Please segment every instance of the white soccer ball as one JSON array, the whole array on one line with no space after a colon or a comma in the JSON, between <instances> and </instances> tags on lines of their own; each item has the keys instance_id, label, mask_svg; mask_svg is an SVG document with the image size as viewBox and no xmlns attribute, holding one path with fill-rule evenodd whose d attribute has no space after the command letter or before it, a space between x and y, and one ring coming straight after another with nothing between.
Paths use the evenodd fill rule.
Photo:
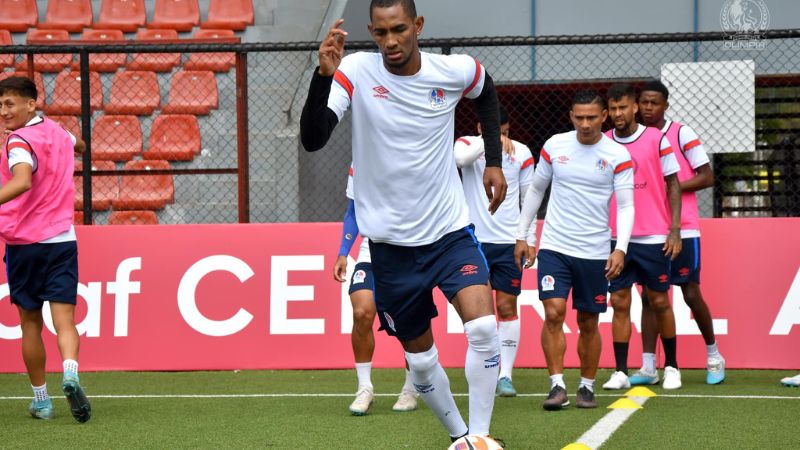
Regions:
<instances>
[{"instance_id":1,"label":"white soccer ball","mask_svg":"<svg viewBox=\"0 0 800 450\"><path fill-rule=\"evenodd\" d=\"M477 435L468 435L460 438L455 441L449 446L448 450L499 450L503 448L500 444L490 437Z\"/></svg>"}]
</instances>

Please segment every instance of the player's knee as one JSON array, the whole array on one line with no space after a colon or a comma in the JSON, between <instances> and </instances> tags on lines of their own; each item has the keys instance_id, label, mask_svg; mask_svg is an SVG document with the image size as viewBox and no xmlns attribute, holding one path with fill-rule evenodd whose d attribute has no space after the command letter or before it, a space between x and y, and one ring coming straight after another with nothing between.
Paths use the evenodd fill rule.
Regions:
<instances>
[{"instance_id":1,"label":"player's knee","mask_svg":"<svg viewBox=\"0 0 800 450\"><path fill-rule=\"evenodd\" d=\"M438 363L438 351L434 345L427 351L419 353L412 353L406 352L405 355L409 370L416 373L421 374L429 373Z\"/></svg>"},{"instance_id":2,"label":"player's knee","mask_svg":"<svg viewBox=\"0 0 800 450\"><path fill-rule=\"evenodd\" d=\"M357 307L353 309L353 316L354 326L361 327L368 326L366 327L371 327L374 322L375 314L376 314L374 309L367 308L361 307Z\"/></svg>"},{"instance_id":3,"label":"player's knee","mask_svg":"<svg viewBox=\"0 0 800 450\"><path fill-rule=\"evenodd\" d=\"M517 308L515 304L507 303L499 303L498 301L497 308L498 316L505 320L512 320L517 318Z\"/></svg>"},{"instance_id":4,"label":"player's knee","mask_svg":"<svg viewBox=\"0 0 800 450\"><path fill-rule=\"evenodd\" d=\"M475 350L479 352L499 352L499 343L496 318L493 314L475 319L464 324L464 327L469 345Z\"/></svg>"},{"instance_id":5,"label":"player's knee","mask_svg":"<svg viewBox=\"0 0 800 450\"><path fill-rule=\"evenodd\" d=\"M625 296L620 296L612 295L610 302L615 314L629 314L631 305L630 298Z\"/></svg>"},{"instance_id":6,"label":"player's knee","mask_svg":"<svg viewBox=\"0 0 800 450\"><path fill-rule=\"evenodd\" d=\"M652 310L656 312L656 313L664 311L671 308L670 304L669 299L666 292L655 295L651 294L649 299Z\"/></svg>"},{"instance_id":7,"label":"player's knee","mask_svg":"<svg viewBox=\"0 0 800 450\"><path fill-rule=\"evenodd\" d=\"M546 326L551 327L555 327L560 328L564 322L565 318L566 311L556 308L545 308L545 322Z\"/></svg>"}]
</instances>

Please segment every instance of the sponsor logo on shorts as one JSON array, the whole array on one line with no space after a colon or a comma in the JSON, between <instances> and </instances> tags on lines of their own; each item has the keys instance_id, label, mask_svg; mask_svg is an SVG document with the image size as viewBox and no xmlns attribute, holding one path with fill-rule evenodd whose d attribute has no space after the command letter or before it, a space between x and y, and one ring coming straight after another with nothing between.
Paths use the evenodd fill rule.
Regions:
<instances>
[{"instance_id":1,"label":"sponsor logo on shorts","mask_svg":"<svg viewBox=\"0 0 800 450\"><path fill-rule=\"evenodd\" d=\"M683 277L688 276L690 272L689 268L684 267L679 269L679 275Z\"/></svg>"},{"instance_id":2,"label":"sponsor logo on shorts","mask_svg":"<svg viewBox=\"0 0 800 450\"><path fill-rule=\"evenodd\" d=\"M669 278L666 274L661 274L663 275L659 275L658 279L659 283L664 283L668 282Z\"/></svg>"},{"instance_id":3,"label":"sponsor logo on shorts","mask_svg":"<svg viewBox=\"0 0 800 450\"><path fill-rule=\"evenodd\" d=\"M500 359L500 354L497 354L490 358L485 360L484 362L485 364L485 368L491 368L496 367L499 365Z\"/></svg>"},{"instance_id":4,"label":"sponsor logo on shorts","mask_svg":"<svg viewBox=\"0 0 800 450\"><path fill-rule=\"evenodd\" d=\"M553 291L555 286L555 280L553 276L549 275L545 275L541 280L542 291Z\"/></svg>"},{"instance_id":5,"label":"sponsor logo on shorts","mask_svg":"<svg viewBox=\"0 0 800 450\"><path fill-rule=\"evenodd\" d=\"M463 276L472 275L474 275L478 273L478 267L474 265L465 265L459 270L461 271Z\"/></svg>"},{"instance_id":6,"label":"sponsor logo on shorts","mask_svg":"<svg viewBox=\"0 0 800 450\"><path fill-rule=\"evenodd\" d=\"M388 313L389 312L383 312L384 316L390 329L396 332L394 320L392 318Z\"/></svg>"},{"instance_id":7,"label":"sponsor logo on shorts","mask_svg":"<svg viewBox=\"0 0 800 450\"><path fill-rule=\"evenodd\" d=\"M511 282L511 286L515 288L516 288L520 287L521 281L520 283L520 279L512 279Z\"/></svg>"},{"instance_id":8,"label":"sponsor logo on shorts","mask_svg":"<svg viewBox=\"0 0 800 450\"><path fill-rule=\"evenodd\" d=\"M517 341L515 340L503 340L502 342L501 340L501 345L505 347L517 347Z\"/></svg>"},{"instance_id":9,"label":"sponsor logo on shorts","mask_svg":"<svg viewBox=\"0 0 800 450\"><path fill-rule=\"evenodd\" d=\"M414 386L417 392L421 394L432 392L434 388L432 384L414 384Z\"/></svg>"},{"instance_id":10,"label":"sponsor logo on shorts","mask_svg":"<svg viewBox=\"0 0 800 450\"><path fill-rule=\"evenodd\" d=\"M595 303L600 304L606 304L607 300L607 298L605 294L601 294L603 295L599 295L595 296Z\"/></svg>"},{"instance_id":11,"label":"sponsor logo on shorts","mask_svg":"<svg viewBox=\"0 0 800 450\"><path fill-rule=\"evenodd\" d=\"M360 284L364 282L365 280L366 274L364 270L359 270L354 273L353 278L353 284Z\"/></svg>"}]
</instances>

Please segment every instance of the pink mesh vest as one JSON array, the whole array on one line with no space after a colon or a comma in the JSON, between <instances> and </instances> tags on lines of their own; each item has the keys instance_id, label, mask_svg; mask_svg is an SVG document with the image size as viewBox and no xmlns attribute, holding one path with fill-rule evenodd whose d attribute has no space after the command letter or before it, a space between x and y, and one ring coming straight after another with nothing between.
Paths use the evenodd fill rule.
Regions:
<instances>
[{"instance_id":1,"label":"pink mesh vest","mask_svg":"<svg viewBox=\"0 0 800 450\"><path fill-rule=\"evenodd\" d=\"M700 141L693 141L688 143L682 148L679 141L679 132L682 125L676 122L672 122L666 133L667 138L674 151L680 170L677 175L680 182L682 182L695 176L695 171L685 156L684 151L688 150L694 146L698 145ZM681 230L699 230L699 217L697 199L695 192L682 192L681 222Z\"/></svg>"}]
</instances>

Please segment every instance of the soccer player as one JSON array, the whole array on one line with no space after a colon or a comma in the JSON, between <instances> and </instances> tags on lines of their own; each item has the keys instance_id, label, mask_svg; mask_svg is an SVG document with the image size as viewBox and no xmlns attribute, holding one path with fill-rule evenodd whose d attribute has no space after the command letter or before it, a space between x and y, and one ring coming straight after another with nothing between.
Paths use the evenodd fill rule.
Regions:
<instances>
[{"instance_id":1,"label":"soccer player","mask_svg":"<svg viewBox=\"0 0 800 450\"><path fill-rule=\"evenodd\" d=\"M351 337L358 383L356 397L349 407L350 412L357 416L366 415L374 399L374 392L371 380L371 363L375 345L373 331L373 327L376 311L373 293L374 280L367 238L363 239L358 252L357 261L351 280L349 291L353 313L353 324ZM342 241L333 272L334 279L340 282L345 282L347 267L347 258L358 234L358 229L353 198L353 185L351 168L347 186L346 193L348 200L348 208L345 214L342 233ZM411 379L410 373L407 369L405 383L397 400L392 409L399 412L414 411L417 407L417 395Z\"/></svg>"},{"instance_id":2,"label":"soccer player","mask_svg":"<svg viewBox=\"0 0 800 450\"><path fill-rule=\"evenodd\" d=\"M42 308L48 301L64 368L62 387L74 418L85 423L91 416L91 407L79 383L78 368L79 336L74 321L78 276L77 246L73 220L74 185L72 178L74 170L74 151L82 152L84 144L55 122L36 114L37 88L29 78L10 77L0 82L0 116L5 127L6 140L0 161L0 238L6 242L5 259L11 302L17 305L22 333L22 352L34 395L28 411L34 418L53 419L54 412L45 381L45 349L41 335L43 324Z\"/></svg>"},{"instance_id":3,"label":"soccer player","mask_svg":"<svg viewBox=\"0 0 800 450\"><path fill-rule=\"evenodd\" d=\"M680 286L685 301L691 310L705 341L707 352L707 372L706 383L718 384L725 380L725 360L718 350L714 332L711 314L700 289L700 230L696 191L714 186L714 176L709 159L698 136L691 127L665 119L665 112L669 106L669 93L667 87L658 80L651 80L643 86L638 102L639 110L644 125L660 129L666 136L672 148L680 167L678 178L682 192L681 227L682 251L672 263L670 283ZM656 384L659 380L656 364L656 322L648 301L643 297L642 322L643 364L641 369L629 378L632 385Z\"/></svg>"},{"instance_id":4,"label":"soccer player","mask_svg":"<svg viewBox=\"0 0 800 450\"><path fill-rule=\"evenodd\" d=\"M628 348L631 331L630 311L632 286L636 282L643 287L655 315L658 329L665 350L665 373L662 388L675 389L682 387L677 363L675 318L668 296L671 259L675 259L681 252L680 226L681 222L681 192L677 175L679 167L668 140L658 128L645 126L637 123L635 118L638 108L635 89L629 84L616 84L608 90L609 111L614 128L608 131L607 135L625 146L630 153L634 166L634 200L636 212L631 240L625 259L625 267L621 275L610 283L611 303L614 310L612 329L616 368L609 381L603 385L603 389L621 389L630 387L627 364ZM612 219L612 235L616 235L616 225Z\"/></svg>"},{"instance_id":5,"label":"soccer player","mask_svg":"<svg viewBox=\"0 0 800 450\"><path fill-rule=\"evenodd\" d=\"M571 289L580 331L578 347L581 377L575 404L580 408L595 408L594 384L601 350L601 339L598 329L599 314L607 309L608 280L613 280L622 270L634 216L632 162L626 149L603 134L601 130L608 113L603 99L594 91L580 91L573 97L570 115L575 131L555 135L545 142L532 182L524 201L516 237L515 260L530 268L536 257L536 215L548 186L552 184L538 257L539 295L545 310L545 323L540 336L551 380L551 390L543 405L545 410L559 410L569 404L563 374L563 361L566 345L563 329L567 300ZM618 224L617 242L610 255L611 234L608 225L611 214L609 203L613 193L617 196L615 216Z\"/></svg>"},{"instance_id":6,"label":"soccer player","mask_svg":"<svg viewBox=\"0 0 800 450\"><path fill-rule=\"evenodd\" d=\"M483 131L487 167L484 173L484 186L493 213L505 198L506 184L502 173L497 96L491 78L478 61L466 55L440 55L421 52L417 43L425 20L417 14L413 0L371 0L369 29L380 52L359 52L343 57L345 35L340 18L332 27L319 49L320 67L314 72L301 119L301 141L307 152L322 148L347 109L352 108L352 143L355 203L359 230L369 241L374 276L376 308L382 328L401 341L416 390L453 438L469 434L485 435L489 432L500 356L497 326L488 280L488 267L469 223L469 214L453 157L454 109L462 96L474 100ZM431 290L438 285L463 320L468 343L465 372L469 387L469 428L465 425L455 403L433 339L430 320L437 315Z\"/></svg>"},{"instance_id":7,"label":"soccer player","mask_svg":"<svg viewBox=\"0 0 800 450\"><path fill-rule=\"evenodd\" d=\"M509 122L507 110L500 104L500 129L504 152L502 165L508 187L506 196L514 201L505 201L494 215L488 214L488 205L482 183L485 164L483 139L480 135L480 123L477 127L478 136L465 136L457 139L454 146L456 164L460 168L471 221L475 226L475 233L488 262L490 275L490 285L495 291L497 312L499 320L499 335L501 346L500 371L495 394L505 397L515 397L516 391L512 382L512 372L520 337L520 325L517 310L517 297L521 291L522 273L514 259L515 232L519 219L521 200L531 181L534 171L532 154L526 145L509 138Z\"/></svg>"}]
</instances>

